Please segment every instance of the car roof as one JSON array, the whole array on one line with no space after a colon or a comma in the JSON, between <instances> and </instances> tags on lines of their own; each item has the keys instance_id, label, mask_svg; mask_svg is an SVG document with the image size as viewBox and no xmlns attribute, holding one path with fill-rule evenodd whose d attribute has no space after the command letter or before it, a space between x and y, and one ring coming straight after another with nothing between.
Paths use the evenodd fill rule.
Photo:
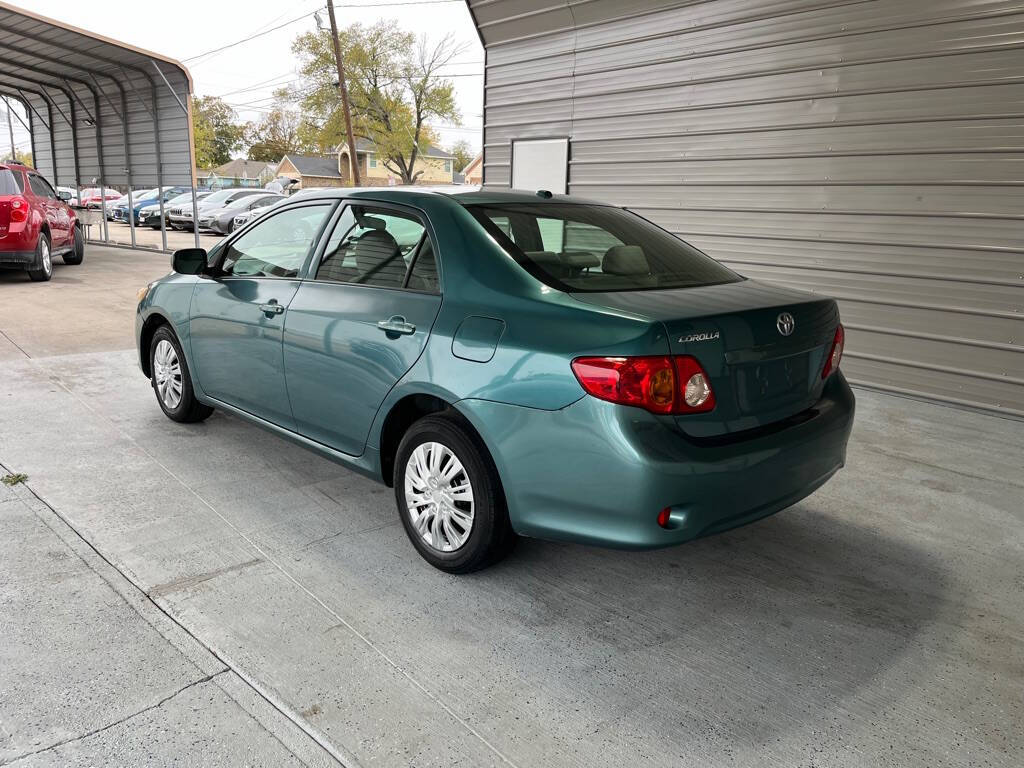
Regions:
<instances>
[{"instance_id":1,"label":"car roof","mask_svg":"<svg viewBox=\"0 0 1024 768\"><path fill-rule=\"evenodd\" d=\"M426 197L437 196L447 197L465 205L508 204L512 203L545 204L562 203L600 205L605 206L610 204L574 196L553 194L542 191L531 192L522 190L495 189L461 186L422 186L335 188L310 190L305 195L301 189L293 195L293 199L300 196L304 199L321 198L333 199L342 198L364 198L370 200L413 203Z\"/></svg>"}]
</instances>

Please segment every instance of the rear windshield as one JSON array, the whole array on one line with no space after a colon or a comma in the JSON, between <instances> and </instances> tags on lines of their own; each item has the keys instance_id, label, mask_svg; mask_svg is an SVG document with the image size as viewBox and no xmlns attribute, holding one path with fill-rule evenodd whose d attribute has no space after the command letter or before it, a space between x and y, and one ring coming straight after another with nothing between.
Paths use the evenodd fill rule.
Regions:
<instances>
[{"instance_id":1,"label":"rear windshield","mask_svg":"<svg viewBox=\"0 0 1024 768\"><path fill-rule=\"evenodd\" d=\"M739 281L743 278L670 233L626 210L610 206L568 203L514 204L466 206L488 232L525 268L547 285L568 292L604 292L684 288Z\"/></svg>"},{"instance_id":2,"label":"rear windshield","mask_svg":"<svg viewBox=\"0 0 1024 768\"><path fill-rule=\"evenodd\" d=\"M24 193L23 182L23 178L20 172L16 173L7 168L2 168L0 171L0 195L13 195Z\"/></svg>"}]
</instances>

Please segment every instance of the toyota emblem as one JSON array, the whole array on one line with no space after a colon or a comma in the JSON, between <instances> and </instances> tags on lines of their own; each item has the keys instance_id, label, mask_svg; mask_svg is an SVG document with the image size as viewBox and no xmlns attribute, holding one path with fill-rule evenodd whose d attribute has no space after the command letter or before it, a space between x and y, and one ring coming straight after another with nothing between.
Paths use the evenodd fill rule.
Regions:
<instances>
[{"instance_id":1,"label":"toyota emblem","mask_svg":"<svg viewBox=\"0 0 1024 768\"><path fill-rule=\"evenodd\" d=\"M791 313L786 312L778 314L776 326L779 332L782 336L790 336L793 332L795 328L795 320Z\"/></svg>"}]
</instances>

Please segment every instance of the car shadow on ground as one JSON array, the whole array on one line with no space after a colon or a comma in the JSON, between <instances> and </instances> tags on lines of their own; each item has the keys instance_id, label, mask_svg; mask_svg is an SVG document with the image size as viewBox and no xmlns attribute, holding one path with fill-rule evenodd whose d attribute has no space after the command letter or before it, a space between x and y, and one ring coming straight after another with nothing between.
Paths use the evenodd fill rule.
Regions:
<instances>
[{"instance_id":1,"label":"car shadow on ground","mask_svg":"<svg viewBox=\"0 0 1024 768\"><path fill-rule=\"evenodd\" d=\"M871 686L871 708L879 712L929 670L919 649L910 650L921 633L959 608L947 595L947 576L930 555L866 526L828 514L815 498L749 526L675 548L650 552L622 552L524 539L507 561L471 579L501 581L501 590L528 591L532 613L517 617L538 637L572 638L588 647L586 658L599 662L590 673L594 679L642 690L646 699L680 704L682 720L694 705L714 720L715 739L734 744L763 744L783 731L834 714L877 678L898 675L898 687ZM621 660L639 658L645 661L635 667ZM670 715L662 725L679 728Z\"/></svg>"}]
</instances>

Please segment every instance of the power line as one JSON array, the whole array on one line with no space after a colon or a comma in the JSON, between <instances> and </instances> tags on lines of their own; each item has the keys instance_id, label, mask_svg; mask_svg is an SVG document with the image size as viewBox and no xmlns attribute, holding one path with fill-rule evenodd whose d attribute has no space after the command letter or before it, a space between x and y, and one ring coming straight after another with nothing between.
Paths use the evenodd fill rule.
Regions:
<instances>
[{"instance_id":1,"label":"power line","mask_svg":"<svg viewBox=\"0 0 1024 768\"><path fill-rule=\"evenodd\" d=\"M183 59L182 62L190 62L231 48L248 42L310 17L326 7L322 6L314 11L307 13L265 30L257 32L247 37L232 43ZM365 9L379 7L386 7L407 6L451 3L456 2L461 3L465 0L395 0L395 1L367 4L359 3L335 4L335 7Z\"/></svg>"},{"instance_id":2,"label":"power line","mask_svg":"<svg viewBox=\"0 0 1024 768\"><path fill-rule=\"evenodd\" d=\"M266 35L302 20L313 16L316 10L302 15L266 30L251 35L235 42L183 59L182 62L189 62L216 53L220 52L245 43Z\"/></svg>"}]
</instances>

